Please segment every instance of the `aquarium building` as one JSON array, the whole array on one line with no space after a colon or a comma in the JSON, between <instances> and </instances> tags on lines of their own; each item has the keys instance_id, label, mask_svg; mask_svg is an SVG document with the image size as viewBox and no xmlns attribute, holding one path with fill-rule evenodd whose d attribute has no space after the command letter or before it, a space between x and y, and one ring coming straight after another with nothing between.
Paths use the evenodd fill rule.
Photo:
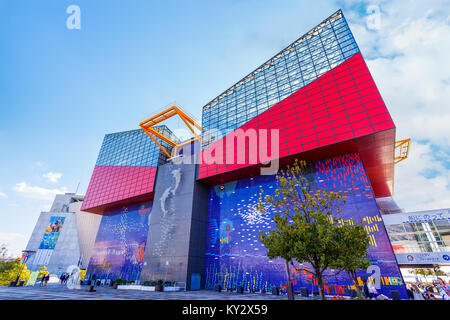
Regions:
<instances>
[{"instance_id":1,"label":"aquarium building","mask_svg":"<svg viewBox=\"0 0 450 320\"><path fill-rule=\"evenodd\" d=\"M276 190L275 174L297 159L306 160L311 168L309 178L317 187L338 192L347 201L343 207L342 218L353 223L363 224L370 238L369 258L372 262L372 269L380 276L381 292L390 298L392 289L398 291L404 299L407 295L394 252L390 243L376 199L389 197L393 195L396 136L396 127L380 94L342 12L339 10L213 99L203 107L201 129L191 140L181 141L161 121L178 115L191 130L196 124L177 107L172 107L141 123L140 129L110 134L105 136L82 207L83 211L102 216L88 270L88 277L113 280L117 278L138 281L165 280L185 282L188 289L213 288L219 283L224 289L241 286L248 291L270 291L272 286L285 287L284 263L278 259L270 260L258 239L258 230L268 231L274 227L272 207L262 212L255 208L262 188L269 194ZM331 295L348 295L353 285L345 274L326 278L325 291ZM317 291L317 281L301 268L293 269L295 291L305 286L310 291ZM367 273L361 270L360 285Z\"/></svg>"}]
</instances>

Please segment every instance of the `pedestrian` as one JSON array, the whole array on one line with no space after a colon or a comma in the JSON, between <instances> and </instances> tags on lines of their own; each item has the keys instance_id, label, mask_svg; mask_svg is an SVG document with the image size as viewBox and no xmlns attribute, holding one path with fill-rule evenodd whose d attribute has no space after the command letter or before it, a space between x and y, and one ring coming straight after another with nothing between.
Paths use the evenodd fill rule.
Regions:
<instances>
[{"instance_id":1,"label":"pedestrian","mask_svg":"<svg viewBox=\"0 0 450 320\"><path fill-rule=\"evenodd\" d=\"M438 291L441 296L443 300L450 300L450 290L448 286L444 280L442 278L438 277L436 286L438 290Z\"/></svg>"},{"instance_id":2,"label":"pedestrian","mask_svg":"<svg viewBox=\"0 0 450 320\"><path fill-rule=\"evenodd\" d=\"M64 274L63 272L62 275L61 273L59 280L60 278L60 284L63 284L65 275Z\"/></svg>"},{"instance_id":3,"label":"pedestrian","mask_svg":"<svg viewBox=\"0 0 450 320\"><path fill-rule=\"evenodd\" d=\"M372 296L368 289L367 282L367 278L365 277L362 279L364 284L363 285L363 290L364 294L367 299L371 299L372 297Z\"/></svg>"},{"instance_id":4,"label":"pedestrian","mask_svg":"<svg viewBox=\"0 0 450 320\"><path fill-rule=\"evenodd\" d=\"M434 296L432 292L431 287L427 287L425 292L424 295L425 300L436 300L436 297Z\"/></svg>"},{"instance_id":5,"label":"pedestrian","mask_svg":"<svg viewBox=\"0 0 450 320\"><path fill-rule=\"evenodd\" d=\"M420 291L419 287L415 284L412 284L411 287L413 294L413 299L416 300L426 300Z\"/></svg>"},{"instance_id":6,"label":"pedestrian","mask_svg":"<svg viewBox=\"0 0 450 320\"><path fill-rule=\"evenodd\" d=\"M418 277L417 274L415 278L416 284L416 285L420 285L421 283L421 282Z\"/></svg>"},{"instance_id":7,"label":"pedestrian","mask_svg":"<svg viewBox=\"0 0 450 320\"><path fill-rule=\"evenodd\" d=\"M364 289L367 298L368 297L370 299L374 299L377 297L378 293L375 287L374 281L371 275L366 280L365 282Z\"/></svg>"},{"instance_id":8,"label":"pedestrian","mask_svg":"<svg viewBox=\"0 0 450 320\"><path fill-rule=\"evenodd\" d=\"M411 288L411 284L409 282L406 286L407 293L410 300L413 300L414 299L413 292Z\"/></svg>"},{"instance_id":9,"label":"pedestrian","mask_svg":"<svg viewBox=\"0 0 450 320\"><path fill-rule=\"evenodd\" d=\"M44 282L44 284L46 287L49 280L49 275L48 273L45 277Z\"/></svg>"}]
</instances>

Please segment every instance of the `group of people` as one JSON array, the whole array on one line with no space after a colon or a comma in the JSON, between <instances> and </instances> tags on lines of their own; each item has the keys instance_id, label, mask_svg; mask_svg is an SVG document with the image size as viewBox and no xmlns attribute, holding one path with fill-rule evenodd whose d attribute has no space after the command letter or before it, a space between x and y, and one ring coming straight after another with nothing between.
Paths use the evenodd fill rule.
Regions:
<instances>
[{"instance_id":1,"label":"group of people","mask_svg":"<svg viewBox=\"0 0 450 320\"><path fill-rule=\"evenodd\" d=\"M433 293L437 292L442 300L450 300L450 286L442 278L438 277L437 280L433 281L432 285L426 286L419 282L415 284L416 283L407 283L406 285L409 298L413 300L436 300L440 299ZM375 286L374 279L370 276L364 280L364 293L367 299L380 299L384 298L383 295L379 294L378 293Z\"/></svg>"},{"instance_id":2,"label":"group of people","mask_svg":"<svg viewBox=\"0 0 450 320\"><path fill-rule=\"evenodd\" d=\"M411 283L407 284L407 289L410 299L417 300L437 300L437 297L434 295L435 289L441 297L442 300L450 300L450 288L448 284L442 278L438 277L437 280L433 280L432 285L424 286L421 282L415 283Z\"/></svg>"},{"instance_id":3,"label":"group of people","mask_svg":"<svg viewBox=\"0 0 450 320\"><path fill-rule=\"evenodd\" d=\"M46 275L44 275L41 279L40 286L46 286L50 278L50 275L48 274Z\"/></svg>"},{"instance_id":4,"label":"group of people","mask_svg":"<svg viewBox=\"0 0 450 320\"><path fill-rule=\"evenodd\" d=\"M69 280L70 275L67 273L62 273L59 279L61 284L67 283L68 278ZM42 277L40 282L40 286L47 286L47 284L50 278L50 275L48 274L43 276Z\"/></svg>"},{"instance_id":5,"label":"group of people","mask_svg":"<svg viewBox=\"0 0 450 320\"><path fill-rule=\"evenodd\" d=\"M62 273L59 279L60 279L60 283L63 284L63 283L67 283L67 281L69 278L70 277L69 274L65 273Z\"/></svg>"}]
</instances>

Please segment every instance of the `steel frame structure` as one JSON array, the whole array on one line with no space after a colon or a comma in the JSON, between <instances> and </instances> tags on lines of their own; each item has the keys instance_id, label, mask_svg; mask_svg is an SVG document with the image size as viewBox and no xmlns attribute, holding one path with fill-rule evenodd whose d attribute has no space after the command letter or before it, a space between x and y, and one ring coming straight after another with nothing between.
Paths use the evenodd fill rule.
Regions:
<instances>
[{"instance_id":1,"label":"steel frame structure","mask_svg":"<svg viewBox=\"0 0 450 320\"><path fill-rule=\"evenodd\" d=\"M202 127L193 119L185 113L177 106L172 106L159 113L140 123L140 126L149 136L161 149L169 158L176 156L178 148L182 146L193 142L201 139L201 135L197 134L194 129L195 128L202 131ZM176 115L178 115L188 128L193 134L194 138L188 140L181 143L177 143L172 140L168 137L157 131L153 126L166 120ZM158 142L155 136L173 146L172 154Z\"/></svg>"},{"instance_id":2,"label":"steel frame structure","mask_svg":"<svg viewBox=\"0 0 450 320\"><path fill-rule=\"evenodd\" d=\"M396 164L408 158L409 154L411 138L407 139L401 140L400 141L396 141L395 145L395 149L396 151L399 150L399 155L394 157L394 164Z\"/></svg>"}]
</instances>

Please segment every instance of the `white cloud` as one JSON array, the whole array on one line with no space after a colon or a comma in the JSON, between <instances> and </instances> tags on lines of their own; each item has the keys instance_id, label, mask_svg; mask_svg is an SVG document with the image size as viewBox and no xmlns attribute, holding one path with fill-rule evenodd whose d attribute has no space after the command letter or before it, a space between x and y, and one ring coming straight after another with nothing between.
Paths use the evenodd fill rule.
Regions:
<instances>
[{"instance_id":1,"label":"white cloud","mask_svg":"<svg viewBox=\"0 0 450 320\"><path fill-rule=\"evenodd\" d=\"M7 256L13 257L17 257L21 256L21 251L25 248L27 239L26 239L25 235L18 233L14 233L0 232L0 244L5 245L6 245L7 251Z\"/></svg>"},{"instance_id":2,"label":"white cloud","mask_svg":"<svg viewBox=\"0 0 450 320\"><path fill-rule=\"evenodd\" d=\"M12 241L14 241L18 239L23 239L26 237L22 234L16 233L10 233L0 232L0 243L8 243Z\"/></svg>"},{"instance_id":3,"label":"white cloud","mask_svg":"<svg viewBox=\"0 0 450 320\"><path fill-rule=\"evenodd\" d=\"M411 146L409 158L395 166L395 184L394 197L400 206L409 211L450 207L450 157L449 153L450 137L450 110L448 100L450 93L450 61L447 56L450 51L450 19L447 1L375 1L366 4L375 4L379 6L381 14L380 27L374 31L367 28L367 16L351 10L344 10L353 33L397 128L397 140L411 138L413 142ZM354 1L347 7L352 8L361 4Z\"/></svg>"},{"instance_id":4,"label":"white cloud","mask_svg":"<svg viewBox=\"0 0 450 320\"><path fill-rule=\"evenodd\" d=\"M62 174L60 173L48 172L49 173L45 173L43 176L46 180L50 182L57 183L62 176Z\"/></svg>"},{"instance_id":5,"label":"white cloud","mask_svg":"<svg viewBox=\"0 0 450 320\"><path fill-rule=\"evenodd\" d=\"M401 207L408 211L426 210L444 208L450 208L449 186L450 176L450 171L445 167L441 161L436 160L430 144L424 143L412 142L412 151L408 159L396 165L396 190L394 197Z\"/></svg>"},{"instance_id":6,"label":"white cloud","mask_svg":"<svg viewBox=\"0 0 450 320\"><path fill-rule=\"evenodd\" d=\"M49 189L37 186L33 186L29 185L25 182L21 182L16 184L13 188L13 190L27 198L43 200L53 200L56 194L63 194L69 191L64 187L60 189Z\"/></svg>"},{"instance_id":7,"label":"white cloud","mask_svg":"<svg viewBox=\"0 0 450 320\"><path fill-rule=\"evenodd\" d=\"M2 198L6 199L7 197L7 195L5 193L1 192L0 193L0 198Z\"/></svg>"}]
</instances>

